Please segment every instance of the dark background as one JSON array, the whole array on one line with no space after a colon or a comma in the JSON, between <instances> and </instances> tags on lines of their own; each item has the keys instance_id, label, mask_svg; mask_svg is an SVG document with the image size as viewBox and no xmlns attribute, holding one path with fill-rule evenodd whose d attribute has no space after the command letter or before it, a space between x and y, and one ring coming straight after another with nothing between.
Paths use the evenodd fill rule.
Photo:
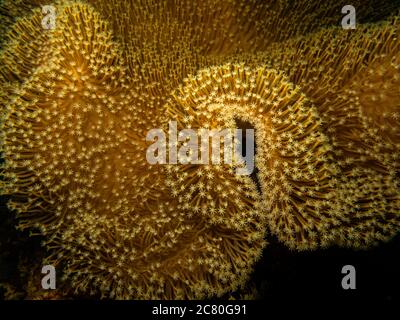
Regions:
<instances>
[{"instance_id":1,"label":"dark background","mask_svg":"<svg viewBox=\"0 0 400 320\"><path fill-rule=\"evenodd\" d=\"M301 300L317 301L321 300L362 302L372 300L378 302L400 303L400 261L399 257L400 243L399 235L387 243L381 244L377 247L366 250L357 250L341 248L331 248L308 252L299 252L291 251L274 239L272 239L270 244L264 251L263 257L256 267L253 277L262 300L292 301ZM341 285L342 278L346 275L341 273L342 267L346 265L353 265L356 270L356 290L344 290Z\"/></svg>"}]
</instances>

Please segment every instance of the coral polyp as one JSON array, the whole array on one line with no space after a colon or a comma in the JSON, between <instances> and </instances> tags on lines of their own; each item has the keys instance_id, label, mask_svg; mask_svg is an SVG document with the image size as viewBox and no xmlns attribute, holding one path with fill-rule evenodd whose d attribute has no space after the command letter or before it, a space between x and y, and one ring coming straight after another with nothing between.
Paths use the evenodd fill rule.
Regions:
<instances>
[{"instance_id":1,"label":"coral polyp","mask_svg":"<svg viewBox=\"0 0 400 320\"><path fill-rule=\"evenodd\" d=\"M393 17L382 23L359 25L354 31L337 28L342 1L260 1L231 0L135 1L56 1L56 27L50 31L43 28L42 1L21 0L15 3L7 0L0 6L2 33L0 59L0 140L2 156L0 194L10 197L8 205L18 218L18 228L43 236L47 252L44 261L62 270L63 281L73 293L120 299L199 299L225 296L245 286L271 234L292 250L312 250L336 245L357 248L366 248L392 238L400 230L400 94L399 18ZM176 122L178 130L196 129L200 138L202 130L231 130L247 127L255 130L255 172L252 176L236 174L245 167L240 162L199 164L189 163L151 164L145 156L151 142L145 138L151 129L165 130L170 121ZM363 3L357 16L377 18L393 9L389 2L381 1L378 11L373 1L353 1L355 5Z\"/></svg>"},{"instance_id":2,"label":"coral polyp","mask_svg":"<svg viewBox=\"0 0 400 320\"><path fill-rule=\"evenodd\" d=\"M80 4L64 6L58 18L58 28L36 45L47 47L46 53L30 50L37 55L38 67L20 65L25 73L16 76L30 78L13 91L14 96L3 111L2 130L4 134L3 152L7 160L3 168L4 179L1 192L14 195L8 206L19 214L20 228L35 228L48 237L46 244L54 252L47 258L55 265L66 264L65 274L76 290L116 298L153 298L164 299L203 298L236 290L246 279L265 242L263 238L265 231L260 219L255 218L235 229L226 221L210 226L205 219L192 215L175 201L165 184L166 179L161 167L151 166L146 162L146 141L140 139L140 116L135 111L136 90L127 88L135 82L128 76L105 24L91 8ZM38 22L37 14L30 19L19 23L15 28L28 28ZM2 58L6 62L4 69L11 68L13 57L6 51Z\"/></svg>"},{"instance_id":3,"label":"coral polyp","mask_svg":"<svg viewBox=\"0 0 400 320\"><path fill-rule=\"evenodd\" d=\"M332 210L335 193L334 179L337 170L332 159L331 148L327 138L321 131L321 121L315 108L299 88L290 83L283 74L261 67L252 69L243 65L228 65L202 70L195 77L187 79L187 84L177 93L167 107L172 117L183 128L235 128L237 119L251 124L255 128L257 149L256 164L262 196L261 203L256 206L262 210L258 213L266 218L272 230L282 240L292 247L312 248L319 245L319 233L327 233L332 226L340 223L340 214ZM226 212L223 220L243 221L255 219L247 213L237 191L245 195L245 185L254 183L247 177L236 178L236 183L226 183L235 179L235 171L227 169L223 170L218 166L212 167L209 173L205 173L203 165L181 165L170 170L170 185L178 184L182 202L189 201L188 206L198 207L199 211L209 215L211 220L219 216L216 212ZM210 198L215 205L210 206ZM204 196L199 198L204 189Z\"/></svg>"}]
</instances>

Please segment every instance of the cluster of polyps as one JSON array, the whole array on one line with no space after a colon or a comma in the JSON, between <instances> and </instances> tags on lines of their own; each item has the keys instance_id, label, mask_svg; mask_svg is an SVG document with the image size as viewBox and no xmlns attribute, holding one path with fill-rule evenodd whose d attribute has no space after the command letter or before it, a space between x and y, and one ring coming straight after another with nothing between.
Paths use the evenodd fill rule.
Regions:
<instances>
[{"instance_id":1,"label":"cluster of polyps","mask_svg":"<svg viewBox=\"0 0 400 320\"><path fill-rule=\"evenodd\" d=\"M57 6L57 28L43 31L41 10L18 20L6 37L7 43L0 55L1 146L5 162L2 168L1 193L11 195L10 207L17 212L21 228L37 228L45 237L52 264L65 267L64 276L76 290L115 298L199 298L222 295L236 289L245 282L265 244L264 233L267 228L293 249L308 249L335 243L360 247L388 239L398 231L400 206L398 180L399 128L398 124L399 48L397 20L378 26L360 26L354 31L330 29L311 35L304 34L333 20L325 16L316 22L315 18L338 7L335 1L300 1L290 14L293 1L182 1L178 11L175 1L96 1L91 5L66 1ZM203 164L180 163L165 166L148 164L146 135L152 128L159 128L175 119L179 129L199 129L236 128L240 120L253 125L257 147L255 164L259 186L250 176L236 174L237 163ZM378 101L386 106L382 117L373 104ZM304 36L288 40L293 34ZM110 19L107 25L100 16Z\"/></svg>"}]
</instances>

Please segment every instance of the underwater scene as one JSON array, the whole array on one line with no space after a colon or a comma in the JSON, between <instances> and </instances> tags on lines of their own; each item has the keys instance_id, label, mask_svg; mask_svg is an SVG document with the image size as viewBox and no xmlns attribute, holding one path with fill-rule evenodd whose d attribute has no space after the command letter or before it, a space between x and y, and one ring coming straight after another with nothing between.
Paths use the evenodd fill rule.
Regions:
<instances>
[{"instance_id":1,"label":"underwater scene","mask_svg":"<svg viewBox=\"0 0 400 320\"><path fill-rule=\"evenodd\" d=\"M400 302L399 286L400 214L400 1L343 0L0 0L0 300L158 300L253 301L311 299L319 295L339 300L372 298L388 302ZM246 309L210 308L204 314L245 313ZM152 315L180 313L157 304Z\"/></svg>"}]
</instances>

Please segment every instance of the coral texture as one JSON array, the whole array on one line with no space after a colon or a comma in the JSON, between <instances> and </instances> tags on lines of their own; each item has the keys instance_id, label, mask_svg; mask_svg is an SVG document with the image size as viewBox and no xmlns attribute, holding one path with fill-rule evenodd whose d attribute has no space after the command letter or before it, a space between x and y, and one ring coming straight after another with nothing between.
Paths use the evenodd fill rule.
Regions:
<instances>
[{"instance_id":1,"label":"coral texture","mask_svg":"<svg viewBox=\"0 0 400 320\"><path fill-rule=\"evenodd\" d=\"M44 245L49 251L45 261L63 270L63 278L76 292L120 299L180 299L222 296L244 286L266 243L267 230L292 249L303 250L336 245L364 248L391 238L400 228L399 156L400 152L400 54L399 21L394 17L377 24L359 25L356 30L343 30L336 26L341 18L342 1L270 1L218 0L148 1L57 1L56 29L43 30L40 1L20 1L16 3L6 0L0 5L1 27L8 32L1 38L0 67L1 149L4 160L1 170L0 194L11 196L9 207L16 212L20 227L45 236ZM238 164L202 165L188 164L166 165L147 163L146 151L150 144L145 137L152 128L164 128L173 119L180 129L218 129L242 127L244 122L256 130L256 176L236 176ZM359 19L388 13L393 8L383 0L377 8L373 1L353 1L355 6L362 3L358 12Z\"/></svg>"}]
</instances>

